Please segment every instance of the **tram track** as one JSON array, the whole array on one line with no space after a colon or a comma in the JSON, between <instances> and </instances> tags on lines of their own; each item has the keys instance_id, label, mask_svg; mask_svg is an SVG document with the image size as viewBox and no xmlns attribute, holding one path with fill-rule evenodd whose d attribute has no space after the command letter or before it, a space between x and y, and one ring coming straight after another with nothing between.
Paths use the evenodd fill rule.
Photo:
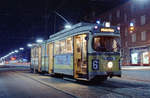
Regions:
<instances>
[{"instance_id":1,"label":"tram track","mask_svg":"<svg viewBox=\"0 0 150 98\"><path fill-rule=\"evenodd\" d=\"M103 90L116 94L128 97L128 98L132 98L132 96L127 94L121 93L116 91L112 91L114 90L108 88L98 87L95 86L94 88L96 89Z\"/></svg>"},{"instance_id":2,"label":"tram track","mask_svg":"<svg viewBox=\"0 0 150 98\"><path fill-rule=\"evenodd\" d=\"M87 86L94 89L98 91L102 90L108 92L108 94L110 93L123 96L127 98L132 98L134 97L130 94L125 93L125 92L116 91L113 89L126 88L132 88L134 89L142 86L143 87L145 86L139 85L139 86L132 84L123 83L116 81L106 81L100 84L101 83L95 84L87 84L86 82L82 83L77 82L73 81L71 81L69 82L76 83L77 83L81 85ZM40 83L41 84L46 86L57 90L71 96L75 98L78 98L78 96L74 95L71 93L67 91L60 88L56 87L53 85L52 85L49 83L43 81L38 78L31 76L25 75L27 74L20 73L21 75L25 77L33 80ZM66 79L65 81L67 81ZM137 88L136 90L138 90Z\"/></svg>"},{"instance_id":3,"label":"tram track","mask_svg":"<svg viewBox=\"0 0 150 98\"><path fill-rule=\"evenodd\" d=\"M91 83L93 84L89 83L91 84L85 83L82 82L82 85L86 85L92 88L99 90L103 90L111 93L116 94L123 96L126 96L128 98L133 98L133 96L126 94L115 91L112 90L115 88L122 88L108 83L102 83L101 85L96 83L97 84ZM121 87L124 88L126 87ZM107 84L107 88L106 86ZM110 87L111 85L111 89ZM126 88L128 88L127 86ZM104 85L105 85L105 86L104 87ZM108 89L108 87L109 87L109 88Z\"/></svg>"},{"instance_id":4,"label":"tram track","mask_svg":"<svg viewBox=\"0 0 150 98\"><path fill-rule=\"evenodd\" d=\"M63 90L57 88L43 81L42 81L39 79L34 78L24 74L20 73L16 71L13 72L21 74L21 76L23 76L27 78L37 82L47 87L52 88L65 94L70 96L74 98L80 98L78 96L71 94Z\"/></svg>"},{"instance_id":5,"label":"tram track","mask_svg":"<svg viewBox=\"0 0 150 98\"><path fill-rule=\"evenodd\" d=\"M148 86L138 85L133 84L127 83L129 84L125 83L123 83L116 81L118 82L110 81L104 81L106 82L102 83L103 84L98 86L96 85L97 86L93 85L91 86L96 88L94 89L98 89L102 90L103 88L103 90L111 92L117 94L125 96L131 98L135 97L130 94L124 93L118 91L114 91L114 89L115 89L119 88L117 89L122 88L131 88L137 90L135 91L140 90L141 90L141 86L142 87L144 88Z\"/></svg>"}]
</instances>

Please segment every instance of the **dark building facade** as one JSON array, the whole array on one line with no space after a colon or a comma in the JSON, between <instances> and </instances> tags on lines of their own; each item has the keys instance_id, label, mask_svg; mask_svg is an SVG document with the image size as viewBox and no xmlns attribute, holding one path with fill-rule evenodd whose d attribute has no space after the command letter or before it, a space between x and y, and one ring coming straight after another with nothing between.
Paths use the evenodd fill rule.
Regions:
<instances>
[{"instance_id":1,"label":"dark building facade","mask_svg":"<svg viewBox=\"0 0 150 98\"><path fill-rule=\"evenodd\" d=\"M126 66L127 65L146 66L150 66L150 11L150 0L131 0L123 4L104 13L99 16L95 16L97 17L94 19L98 19L102 21L102 22L107 21L108 21L112 24L110 25L116 25L120 26L121 37L121 41L122 61L122 65ZM133 23L135 28L133 32L130 32L130 23Z\"/></svg>"}]
</instances>

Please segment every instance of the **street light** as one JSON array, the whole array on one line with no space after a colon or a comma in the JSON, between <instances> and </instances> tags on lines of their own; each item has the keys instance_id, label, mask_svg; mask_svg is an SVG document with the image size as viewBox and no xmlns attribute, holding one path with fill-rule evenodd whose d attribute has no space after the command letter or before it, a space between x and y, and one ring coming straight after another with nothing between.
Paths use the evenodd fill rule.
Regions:
<instances>
[{"instance_id":1,"label":"street light","mask_svg":"<svg viewBox=\"0 0 150 98\"><path fill-rule=\"evenodd\" d=\"M32 44L27 44L28 47L32 47Z\"/></svg>"},{"instance_id":2,"label":"street light","mask_svg":"<svg viewBox=\"0 0 150 98\"><path fill-rule=\"evenodd\" d=\"M96 23L99 24L100 24L100 20L97 20Z\"/></svg>"},{"instance_id":3,"label":"street light","mask_svg":"<svg viewBox=\"0 0 150 98\"><path fill-rule=\"evenodd\" d=\"M134 33L132 32L135 31L135 27L133 22L130 22L130 26L129 29L130 33Z\"/></svg>"},{"instance_id":4,"label":"street light","mask_svg":"<svg viewBox=\"0 0 150 98\"><path fill-rule=\"evenodd\" d=\"M42 43L44 41L41 39L37 39L36 42L38 43Z\"/></svg>"},{"instance_id":5,"label":"street light","mask_svg":"<svg viewBox=\"0 0 150 98\"><path fill-rule=\"evenodd\" d=\"M11 54L16 53L12 51Z\"/></svg>"},{"instance_id":6,"label":"street light","mask_svg":"<svg viewBox=\"0 0 150 98\"><path fill-rule=\"evenodd\" d=\"M71 25L70 24L66 24L65 27L66 29L70 29L71 27Z\"/></svg>"},{"instance_id":7,"label":"street light","mask_svg":"<svg viewBox=\"0 0 150 98\"><path fill-rule=\"evenodd\" d=\"M17 53L20 51L16 50L13 52Z\"/></svg>"},{"instance_id":8,"label":"street light","mask_svg":"<svg viewBox=\"0 0 150 98\"><path fill-rule=\"evenodd\" d=\"M24 48L19 48L19 50L24 50Z\"/></svg>"}]
</instances>

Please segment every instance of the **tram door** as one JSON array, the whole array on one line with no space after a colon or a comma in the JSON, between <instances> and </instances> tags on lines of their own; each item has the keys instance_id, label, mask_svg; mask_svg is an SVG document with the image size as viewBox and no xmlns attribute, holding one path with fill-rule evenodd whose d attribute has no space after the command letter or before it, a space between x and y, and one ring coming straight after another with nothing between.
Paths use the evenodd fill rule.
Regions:
<instances>
[{"instance_id":1,"label":"tram door","mask_svg":"<svg viewBox=\"0 0 150 98\"><path fill-rule=\"evenodd\" d=\"M41 47L41 45L38 50L38 72L41 72L41 49L42 51Z\"/></svg>"},{"instance_id":2,"label":"tram door","mask_svg":"<svg viewBox=\"0 0 150 98\"><path fill-rule=\"evenodd\" d=\"M83 35L78 35L74 37L74 78L86 78L87 74L87 42L86 38L87 34L81 34Z\"/></svg>"},{"instance_id":3,"label":"tram door","mask_svg":"<svg viewBox=\"0 0 150 98\"><path fill-rule=\"evenodd\" d=\"M49 66L48 64L49 68L48 72L51 73L53 72L53 45L54 44L50 43L48 49L49 49L48 52L48 58Z\"/></svg>"}]
</instances>

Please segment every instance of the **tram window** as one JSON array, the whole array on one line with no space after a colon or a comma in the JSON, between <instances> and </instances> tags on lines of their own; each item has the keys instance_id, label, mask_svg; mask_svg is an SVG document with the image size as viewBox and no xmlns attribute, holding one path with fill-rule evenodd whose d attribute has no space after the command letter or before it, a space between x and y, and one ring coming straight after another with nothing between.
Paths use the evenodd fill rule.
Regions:
<instances>
[{"instance_id":1,"label":"tram window","mask_svg":"<svg viewBox=\"0 0 150 98\"><path fill-rule=\"evenodd\" d=\"M42 56L45 56L45 46L42 46Z\"/></svg>"},{"instance_id":2,"label":"tram window","mask_svg":"<svg viewBox=\"0 0 150 98\"><path fill-rule=\"evenodd\" d=\"M47 57L49 54L48 55L49 48L49 44L47 44L46 47L46 51L47 55L46 53Z\"/></svg>"},{"instance_id":3,"label":"tram window","mask_svg":"<svg viewBox=\"0 0 150 98\"><path fill-rule=\"evenodd\" d=\"M35 49L34 47L33 53L33 57L35 57Z\"/></svg>"},{"instance_id":4,"label":"tram window","mask_svg":"<svg viewBox=\"0 0 150 98\"><path fill-rule=\"evenodd\" d=\"M81 37L79 35L76 39L78 40L76 40L77 46L77 52L80 53L81 49L81 42L82 44Z\"/></svg>"},{"instance_id":5,"label":"tram window","mask_svg":"<svg viewBox=\"0 0 150 98\"><path fill-rule=\"evenodd\" d=\"M31 58L35 57L33 55L33 47L31 50Z\"/></svg>"},{"instance_id":6,"label":"tram window","mask_svg":"<svg viewBox=\"0 0 150 98\"><path fill-rule=\"evenodd\" d=\"M60 54L60 42L55 42L54 47L54 53L55 55Z\"/></svg>"},{"instance_id":7,"label":"tram window","mask_svg":"<svg viewBox=\"0 0 150 98\"><path fill-rule=\"evenodd\" d=\"M93 40L93 48L95 51L104 52L118 52L120 47L119 44L119 38L117 37L111 37L101 36L97 36L99 37L94 37Z\"/></svg>"},{"instance_id":8,"label":"tram window","mask_svg":"<svg viewBox=\"0 0 150 98\"><path fill-rule=\"evenodd\" d=\"M66 39L66 53L73 53L73 44L72 37L70 37Z\"/></svg>"},{"instance_id":9,"label":"tram window","mask_svg":"<svg viewBox=\"0 0 150 98\"><path fill-rule=\"evenodd\" d=\"M61 50L60 48L61 52L60 50L61 54L67 53L66 52L66 45L65 40L64 40L60 42L60 46Z\"/></svg>"},{"instance_id":10,"label":"tram window","mask_svg":"<svg viewBox=\"0 0 150 98\"><path fill-rule=\"evenodd\" d=\"M36 49L35 53L37 58L38 55L38 48L36 48Z\"/></svg>"}]
</instances>

